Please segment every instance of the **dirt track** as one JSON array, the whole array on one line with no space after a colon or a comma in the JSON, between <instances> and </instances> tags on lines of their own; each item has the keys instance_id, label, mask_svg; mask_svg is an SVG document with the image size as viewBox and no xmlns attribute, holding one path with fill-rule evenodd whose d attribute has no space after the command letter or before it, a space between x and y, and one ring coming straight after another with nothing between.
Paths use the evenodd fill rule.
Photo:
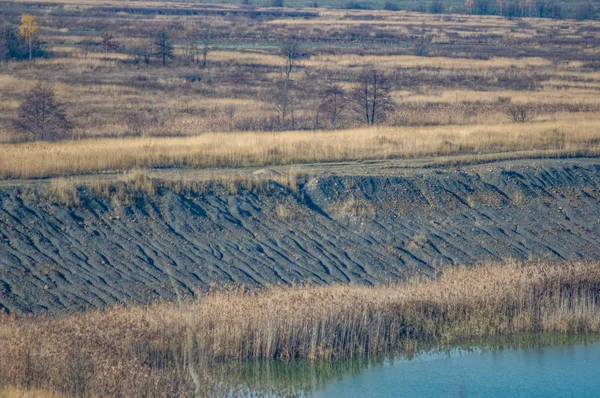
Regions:
<instances>
[{"instance_id":1,"label":"dirt track","mask_svg":"<svg viewBox=\"0 0 600 398\"><path fill-rule=\"evenodd\" d=\"M575 259L600 259L600 159L579 159L575 160L526 160L478 165L459 170L406 168L382 163L322 166L308 170L312 176L297 194L277 184L258 194L243 190L234 195L216 184L205 192L183 197L167 190L152 198L146 197L131 206L113 206L109 200L87 196L79 206L69 207L44 202L36 194L45 182L4 181L0 186L0 307L15 312L68 311L101 306L123 300L146 301L174 296L169 274L185 292L208 288L212 282L256 285L310 281L321 283L350 282L370 284L394 280L415 272L431 274L435 265L467 264L488 259L520 258ZM202 172L181 171L182 176L201 178ZM176 173L172 171L156 171L155 176Z\"/></svg>"}]
</instances>

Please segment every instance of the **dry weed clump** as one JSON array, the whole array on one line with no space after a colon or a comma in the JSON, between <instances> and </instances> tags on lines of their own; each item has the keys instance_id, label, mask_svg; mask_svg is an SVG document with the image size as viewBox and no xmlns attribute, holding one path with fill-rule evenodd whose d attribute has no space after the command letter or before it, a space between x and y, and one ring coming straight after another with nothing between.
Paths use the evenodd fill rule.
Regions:
<instances>
[{"instance_id":1,"label":"dry weed clump","mask_svg":"<svg viewBox=\"0 0 600 398\"><path fill-rule=\"evenodd\" d=\"M161 193L169 191L178 195L189 196L200 195L216 191L221 191L235 195L244 190L255 194L271 191L274 185L278 185L296 194L300 183L306 181L306 175L297 170L291 169L286 173L271 174L266 176L259 174L246 176L240 175L219 175L209 176L205 179L196 180L171 177L163 178L156 178L149 175L147 169L136 169L114 178L99 179L91 182L70 177L54 179L47 185L25 191L24 195L34 195L38 198L42 198L50 203L75 207L80 206L84 198L92 197L109 200L113 206L129 206L134 204L139 200L156 197Z\"/></svg>"},{"instance_id":2,"label":"dry weed clump","mask_svg":"<svg viewBox=\"0 0 600 398\"><path fill-rule=\"evenodd\" d=\"M430 344L449 346L467 341L512 336L527 333L600 334L600 266L599 262L518 264L510 261L503 264L447 269L436 279L411 279L399 284L373 287L351 285L282 287L266 287L260 291L250 291L240 288L218 290L178 304L164 303L145 306L117 306L105 310L61 316L20 317L15 315L0 315L0 352L4 353L0 366L0 389L44 390L59 394L83 396L192 396L200 391L201 395L215 394L215 381L209 370L229 361L283 359L329 360L413 351Z\"/></svg>"}]
</instances>

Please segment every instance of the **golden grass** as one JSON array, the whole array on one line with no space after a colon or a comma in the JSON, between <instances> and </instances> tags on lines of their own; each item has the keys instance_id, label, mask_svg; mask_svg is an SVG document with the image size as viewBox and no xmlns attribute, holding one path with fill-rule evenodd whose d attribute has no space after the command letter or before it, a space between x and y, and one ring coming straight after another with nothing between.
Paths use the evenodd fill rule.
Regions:
<instances>
[{"instance_id":1,"label":"golden grass","mask_svg":"<svg viewBox=\"0 0 600 398\"><path fill-rule=\"evenodd\" d=\"M393 92L394 99L399 102L435 103L454 104L466 104L475 102L492 104L497 102L501 99L507 99L514 103L561 105L569 105L580 106L585 105L600 106L600 96L598 91L592 88L595 83L600 86L600 82L588 84L580 84L563 81L559 82L548 83L546 90L540 91L494 90L487 91L465 90L441 90L431 89L432 93L416 93L404 91ZM569 87L569 90L561 89L555 89L554 86ZM598 114L594 114L593 118L599 118ZM586 114L583 118L590 118Z\"/></svg>"},{"instance_id":2,"label":"golden grass","mask_svg":"<svg viewBox=\"0 0 600 398\"><path fill-rule=\"evenodd\" d=\"M282 66L283 62L282 58L274 55L257 53L258 52L246 52L232 51L218 50L210 53L210 58L211 62L217 61L222 62L230 62L242 64L250 64L276 66Z\"/></svg>"},{"instance_id":3,"label":"golden grass","mask_svg":"<svg viewBox=\"0 0 600 398\"><path fill-rule=\"evenodd\" d=\"M234 167L345 161L350 160L422 157L525 151L557 150L565 155L596 154L600 151L600 132L597 121L583 119L577 120L548 121L528 124L512 124L423 127L381 127L334 131L297 131L277 133L250 132L240 133L210 133L192 137L162 138L136 138L85 140L50 143L42 142L15 144L0 144L0 178L35 178L154 167Z\"/></svg>"},{"instance_id":4,"label":"golden grass","mask_svg":"<svg viewBox=\"0 0 600 398\"><path fill-rule=\"evenodd\" d=\"M79 206L81 202L81 193L86 190L88 194L109 200L116 206L121 205L131 205L144 195L152 197L159 191L167 189L179 195L184 195L204 193L211 189L224 189L229 193L235 195L242 189L257 193L264 191L269 192L274 182L287 188L293 192L297 192L299 178L305 178L306 174L297 169L291 168L285 173L268 173L264 175L242 175L234 173L226 174L209 173L199 178L190 179L179 176L168 176L164 178L157 178L150 176L147 170L137 169L120 176L114 176L86 181L79 178L65 177L52 179L49 185L35 193L38 197L52 203L69 206Z\"/></svg>"},{"instance_id":5,"label":"golden grass","mask_svg":"<svg viewBox=\"0 0 600 398\"><path fill-rule=\"evenodd\" d=\"M268 287L259 292L234 289L215 291L193 300L144 306L117 306L106 310L56 317L29 317L0 316L0 352L4 353L0 366L0 388L42 389L68 395L103 396L190 396L195 389L196 395L210 395L211 383L210 370L227 361L250 359L295 359L322 360L408 353L433 345L450 347L457 344L529 333L548 333L585 335L600 333L600 263L538 263L525 265L510 261L503 264L490 264L469 268L460 267L444 270L438 279L412 279L399 284L375 287L339 285L330 286Z\"/></svg>"},{"instance_id":6,"label":"golden grass","mask_svg":"<svg viewBox=\"0 0 600 398\"><path fill-rule=\"evenodd\" d=\"M424 67L450 69L468 69L511 68L509 67L519 68L548 66L552 65L552 61L541 58L532 57L519 59L515 58L509 58L493 57L488 60L480 60L464 58L430 57L423 57L403 55L394 56L380 55L373 55L363 56L352 54L345 54L341 55L323 55L314 57L301 63L308 67L328 67L334 66L341 69L354 66L375 65L379 68L392 68L396 67L409 68Z\"/></svg>"},{"instance_id":7,"label":"golden grass","mask_svg":"<svg viewBox=\"0 0 600 398\"><path fill-rule=\"evenodd\" d=\"M63 395L56 393L48 391L31 389L10 388L0 389L0 398L60 398L64 397Z\"/></svg>"}]
</instances>

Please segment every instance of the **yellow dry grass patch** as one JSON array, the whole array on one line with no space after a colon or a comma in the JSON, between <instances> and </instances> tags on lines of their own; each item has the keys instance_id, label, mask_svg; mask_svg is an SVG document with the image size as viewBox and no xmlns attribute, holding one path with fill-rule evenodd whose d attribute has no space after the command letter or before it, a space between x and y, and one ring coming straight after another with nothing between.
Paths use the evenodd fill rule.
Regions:
<instances>
[{"instance_id":1,"label":"yellow dry grass patch","mask_svg":"<svg viewBox=\"0 0 600 398\"><path fill-rule=\"evenodd\" d=\"M283 62L282 58L272 55L258 53L235 51L223 51L219 50L210 52L209 57L210 61L229 62L241 64L254 64L258 65L281 66Z\"/></svg>"},{"instance_id":2,"label":"yellow dry grass patch","mask_svg":"<svg viewBox=\"0 0 600 398\"><path fill-rule=\"evenodd\" d=\"M465 58L429 57L407 56L379 56L373 55L363 56L352 54L345 54L341 55L321 55L302 62L305 67L316 67L341 68L354 67L366 65L375 65L379 68L407 68L424 67L450 69L476 69L507 68L512 67L519 68L549 66L552 65L552 61L545 59L536 57L519 59L515 58L504 58L494 57L488 60L477 60Z\"/></svg>"},{"instance_id":3,"label":"yellow dry grass patch","mask_svg":"<svg viewBox=\"0 0 600 398\"><path fill-rule=\"evenodd\" d=\"M454 155L522 151L560 150L566 154L589 153L600 149L600 131L596 120L568 119L527 124L512 124L422 127L381 127L334 131L247 132L237 133L209 133L197 136L177 138L138 138L86 140L51 143L0 144L0 178L28 178L96 172L104 170L124 170L141 167L235 167L353 160Z\"/></svg>"},{"instance_id":4,"label":"yellow dry grass patch","mask_svg":"<svg viewBox=\"0 0 600 398\"><path fill-rule=\"evenodd\" d=\"M546 90L540 91L493 90L489 91L461 90L437 90L432 88L430 93L416 93L404 90L392 92L394 99L400 102L435 103L444 103L448 104L469 103L477 102L482 103L491 103L498 102L499 99L507 98L516 103L553 104L588 105L600 105L600 96L597 90L591 89L573 89L567 90L559 89L549 86ZM599 117L596 113L592 117Z\"/></svg>"},{"instance_id":5,"label":"yellow dry grass patch","mask_svg":"<svg viewBox=\"0 0 600 398\"><path fill-rule=\"evenodd\" d=\"M0 389L0 398L63 398L63 395L48 391L32 389L23 389L8 387L9 388Z\"/></svg>"}]
</instances>

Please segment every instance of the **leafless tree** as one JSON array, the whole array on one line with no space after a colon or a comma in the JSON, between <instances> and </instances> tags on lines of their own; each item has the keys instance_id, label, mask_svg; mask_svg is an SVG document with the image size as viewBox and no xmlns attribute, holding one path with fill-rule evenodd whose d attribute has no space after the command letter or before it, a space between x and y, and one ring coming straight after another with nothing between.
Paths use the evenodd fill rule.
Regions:
<instances>
[{"instance_id":1,"label":"leafless tree","mask_svg":"<svg viewBox=\"0 0 600 398\"><path fill-rule=\"evenodd\" d=\"M294 118L295 98L293 92L292 83L288 80L279 83L274 96L274 107L277 117L277 124L279 129L286 128L289 124L294 129L295 122Z\"/></svg>"},{"instance_id":2,"label":"leafless tree","mask_svg":"<svg viewBox=\"0 0 600 398\"><path fill-rule=\"evenodd\" d=\"M201 68L206 68L208 64L208 55L212 48L212 43L215 37L214 33L207 29L196 33L196 40L200 45L200 51L202 55L202 59L201 62L198 58L197 62Z\"/></svg>"},{"instance_id":3,"label":"leafless tree","mask_svg":"<svg viewBox=\"0 0 600 398\"><path fill-rule=\"evenodd\" d=\"M199 35L197 31L193 30L193 31L189 32L185 41L183 48L183 58L189 63L194 64L198 64L199 60L199 52L198 39Z\"/></svg>"},{"instance_id":4,"label":"leafless tree","mask_svg":"<svg viewBox=\"0 0 600 398\"><path fill-rule=\"evenodd\" d=\"M163 66L167 66L167 61L174 58L174 43L166 31L162 30L156 34L154 41L154 52L155 56L161 60Z\"/></svg>"},{"instance_id":5,"label":"leafless tree","mask_svg":"<svg viewBox=\"0 0 600 398\"><path fill-rule=\"evenodd\" d=\"M322 99L319 108L319 112L327 116L327 120L333 126L335 126L340 116L347 106L347 98L346 93L339 84L328 82L325 88L322 92Z\"/></svg>"},{"instance_id":6,"label":"leafless tree","mask_svg":"<svg viewBox=\"0 0 600 398\"><path fill-rule=\"evenodd\" d=\"M116 51L119 47L118 43L115 40L113 35L107 31L104 31L101 36L101 45L104 52L106 54L110 51Z\"/></svg>"},{"instance_id":7,"label":"leafless tree","mask_svg":"<svg viewBox=\"0 0 600 398\"><path fill-rule=\"evenodd\" d=\"M84 40L81 44L81 52L85 60L88 56L90 51L90 48L96 44L96 43L89 40Z\"/></svg>"},{"instance_id":8,"label":"leafless tree","mask_svg":"<svg viewBox=\"0 0 600 398\"><path fill-rule=\"evenodd\" d=\"M68 119L63 104L56 100L55 93L51 87L40 83L32 89L26 93L19 107L17 117L14 121L14 125L17 130L23 133L25 139L42 140L50 141L65 138L72 128L72 124Z\"/></svg>"},{"instance_id":9,"label":"leafless tree","mask_svg":"<svg viewBox=\"0 0 600 398\"><path fill-rule=\"evenodd\" d=\"M508 119L514 122L519 123L523 123L527 122L531 120L535 117L535 111L533 107L529 105L525 104L510 104L504 108L504 112Z\"/></svg>"},{"instance_id":10,"label":"leafless tree","mask_svg":"<svg viewBox=\"0 0 600 398\"><path fill-rule=\"evenodd\" d=\"M307 56L306 52L302 49L300 42L295 38L290 38L281 43L279 54L284 60L284 69L287 79L289 79L290 75L298 60Z\"/></svg>"},{"instance_id":11,"label":"leafless tree","mask_svg":"<svg viewBox=\"0 0 600 398\"><path fill-rule=\"evenodd\" d=\"M208 64L208 55L212 48L212 42L214 38L214 34L208 30L201 31L194 29L189 32L183 49L184 51L184 58L190 62L197 65L201 68L205 68Z\"/></svg>"},{"instance_id":12,"label":"leafless tree","mask_svg":"<svg viewBox=\"0 0 600 398\"><path fill-rule=\"evenodd\" d=\"M352 90L350 94L350 102L352 106L352 110L358 119L363 121L366 125L373 125L385 121L391 111L395 108L395 104L390 95L391 88L389 80L384 73L374 68L365 68L359 77L358 83Z\"/></svg>"},{"instance_id":13,"label":"leafless tree","mask_svg":"<svg viewBox=\"0 0 600 398\"><path fill-rule=\"evenodd\" d=\"M127 50L129 54L133 59L134 63L138 64L142 62L149 65L154 54L154 50L152 41L147 40L136 40L135 44Z\"/></svg>"},{"instance_id":14,"label":"leafless tree","mask_svg":"<svg viewBox=\"0 0 600 398\"><path fill-rule=\"evenodd\" d=\"M486 15L495 13L495 9L496 3L494 0L465 0L465 11L470 14L479 15Z\"/></svg>"}]
</instances>

